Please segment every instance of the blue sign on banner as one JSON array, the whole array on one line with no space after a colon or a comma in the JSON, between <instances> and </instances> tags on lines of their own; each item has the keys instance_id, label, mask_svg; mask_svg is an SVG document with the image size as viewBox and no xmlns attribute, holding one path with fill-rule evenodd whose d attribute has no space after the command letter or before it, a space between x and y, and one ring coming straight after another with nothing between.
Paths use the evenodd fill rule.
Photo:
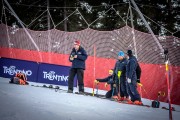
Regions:
<instances>
[{"instance_id":1,"label":"blue sign on banner","mask_svg":"<svg viewBox=\"0 0 180 120\"><path fill-rule=\"evenodd\" d=\"M10 78L14 77L17 72L21 72L25 74L26 74L28 82L29 81L35 82L37 81L37 77L38 65L36 62L32 62L28 61L20 60L5 58L0 58L0 76L3 77Z\"/></svg>"},{"instance_id":2,"label":"blue sign on banner","mask_svg":"<svg viewBox=\"0 0 180 120\"><path fill-rule=\"evenodd\" d=\"M16 73L21 72L25 74L26 74L27 78L28 81L44 83L51 84L61 85L68 86L68 80L70 67L66 66L55 65L42 63L39 63L21 60L6 58L0 58L0 77L3 77L10 78L14 77ZM75 77L74 83L74 87L78 86L77 85L77 77Z\"/></svg>"},{"instance_id":3,"label":"blue sign on banner","mask_svg":"<svg viewBox=\"0 0 180 120\"><path fill-rule=\"evenodd\" d=\"M54 84L68 86L68 80L70 67L66 66L55 65L42 63L40 64L39 65L38 76L38 80L37 82L43 83ZM77 85L77 79L75 78L74 83L75 88Z\"/></svg>"}]
</instances>

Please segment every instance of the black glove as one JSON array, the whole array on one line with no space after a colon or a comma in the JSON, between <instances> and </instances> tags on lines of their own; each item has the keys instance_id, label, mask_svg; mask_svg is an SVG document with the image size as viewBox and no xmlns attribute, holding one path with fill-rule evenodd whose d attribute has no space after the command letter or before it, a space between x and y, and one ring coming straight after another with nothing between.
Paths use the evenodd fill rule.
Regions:
<instances>
[{"instance_id":1,"label":"black glove","mask_svg":"<svg viewBox=\"0 0 180 120\"><path fill-rule=\"evenodd\" d=\"M140 83L140 79L137 79L137 83Z\"/></svg>"}]
</instances>

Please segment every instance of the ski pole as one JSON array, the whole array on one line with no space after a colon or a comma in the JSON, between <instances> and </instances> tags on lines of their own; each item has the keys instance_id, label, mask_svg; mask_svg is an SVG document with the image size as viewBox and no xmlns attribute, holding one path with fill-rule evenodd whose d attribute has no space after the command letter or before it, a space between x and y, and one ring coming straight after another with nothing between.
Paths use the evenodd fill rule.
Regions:
<instances>
[{"instance_id":1,"label":"ski pole","mask_svg":"<svg viewBox=\"0 0 180 120\"><path fill-rule=\"evenodd\" d=\"M119 94L119 98L120 96L120 79L122 71L119 70L118 73L119 85L119 93L118 91Z\"/></svg>"},{"instance_id":2,"label":"ski pole","mask_svg":"<svg viewBox=\"0 0 180 120\"><path fill-rule=\"evenodd\" d=\"M142 83L138 83L138 84L140 87L140 93L142 99L142 85L143 87Z\"/></svg>"},{"instance_id":3,"label":"ski pole","mask_svg":"<svg viewBox=\"0 0 180 120\"><path fill-rule=\"evenodd\" d=\"M95 83L93 81L93 89L92 96L94 96L94 85Z\"/></svg>"},{"instance_id":4,"label":"ski pole","mask_svg":"<svg viewBox=\"0 0 180 120\"><path fill-rule=\"evenodd\" d=\"M96 86L96 95L98 95L98 83Z\"/></svg>"},{"instance_id":5,"label":"ski pole","mask_svg":"<svg viewBox=\"0 0 180 120\"><path fill-rule=\"evenodd\" d=\"M114 94L114 86L112 92L112 98Z\"/></svg>"},{"instance_id":6,"label":"ski pole","mask_svg":"<svg viewBox=\"0 0 180 120\"><path fill-rule=\"evenodd\" d=\"M120 78L119 80L119 99L120 97Z\"/></svg>"},{"instance_id":7,"label":"ski pole","mask_svg":"<svg viewBox=\"0 0 180 120\"><path fill-rule=\"evenodd\" d=\"M149 95L145 89L143 85L142 88L146 94L147 96L150 100L151 102L151 97L150 99Z\"/></svg>"}]
</instances>

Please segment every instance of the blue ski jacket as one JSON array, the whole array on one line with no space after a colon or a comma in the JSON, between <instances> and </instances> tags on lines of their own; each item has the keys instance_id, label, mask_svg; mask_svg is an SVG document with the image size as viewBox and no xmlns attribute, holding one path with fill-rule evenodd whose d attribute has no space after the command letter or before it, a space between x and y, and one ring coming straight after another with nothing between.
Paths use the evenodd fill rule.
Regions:
<instances>
[{"instance_id":1,"label":"blue ski jacket","mask_svg":"<svg viewBox=\"0 0 180 120\"><path fill-rule=\"evenodd\" d=\"M126 81L126 71L127 59L124 58L123 60L118 60L115 65L114 70L115 79L116 83L119 83L119 80L117 75L119 70L120 71L122 72L120 78L120 82L122 82Z\"/></svg>"},{"instance_id":2,"label":"blue ski jacket","mask_svg":"<svg viewBox=\"0 0 180 120\"><path fill-rule=\"evenodd\" d=\"M83 47L80 46L79 50L76 51L75 48L73 48L69 57L69 61L72 62L72 68L80 68L85 70L85 62L88 56L86 52ZM74 58L74 60L70 60L70 57L72 56L76 55L77 55L77 58Z\"/></svg>"},{"instance_id":3,"label":"blue ski jacket","mask_svg":"<svg viewBox=\"0 0 180 120\"><path fill-rule=\"evenodd\" d=\"M108 82L106 83L111 85L111 89L113 89L113 84L115 84L115 82L113 78L113 75L111 75L107 77L102 79L96 79L97 81L102 82Z\"/></svg>"},{"instance_id":4,"label":"blue ski jacket","mask_svg":"<svg viewBox=\"0 0 180 120\"><path fill-rule=\"evenodd\" d=\"M126 74L127 78L128 78L132 80L137 80L136 70L137 66L137 60L135 56L131 56L128 61L126 69Z\"/></svg>"}]
</instances>

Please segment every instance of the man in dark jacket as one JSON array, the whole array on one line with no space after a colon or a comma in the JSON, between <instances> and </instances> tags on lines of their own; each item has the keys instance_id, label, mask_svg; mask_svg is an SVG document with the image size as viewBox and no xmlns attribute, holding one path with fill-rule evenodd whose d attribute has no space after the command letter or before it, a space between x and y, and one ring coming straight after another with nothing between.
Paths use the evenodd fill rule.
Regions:
<instances>
[{"instance_id":1,"label":"man in dark jacket","mask_svg":"<svg viewBox=\"0 0 180 120\"><path fill-rule=\"evenodd\" d=\"M118 54L118 60L115 65L114 69L114 73L115 77L117 91L119 94L118 99L121 101L128 99L128 95L126 85L126 69L127 61L126 59L123 51L120 51Z\"/></svg>"},{"instance_id":2,"label":"man in dark jacket","mask_svg":"<svg viewBox=\"0 0 180 120\"><path fill-rule=\"evenodd\" d=\"M116 87L116 85L113 76L114 78L113 74L113 70L109 70L109 76L105 78L101 79L97 79L95 80L95 84L98 84L100 82L106 82L105 86L107 86L108 84L112 85L110 87L112 88L107 92L105 96L107 97L105 98L110 98L114 96L115 95L117 95L117 93L115 89Z\"/></svg>"},{"instance_id":3,"label":"man in dark jacket","mask_svg":"<svg viewBox=\"0 0 180 120\"><path fill-rule=\"evenodd\" d=\"M140 95L139 94L137 90L137 73L136 75L137 63L138 65L137 60L135 56L134 57L131 50L128 50L127 52L128 58L129 56L128 63L126 69L127 85L127 90L129 95L130 95L131 99L132 100L127 102L130 104L134 104L132 103L137 104L142 104Z\"/></svg>"},{"instance_id":4,"label":"man in dark jacket","mask_svg":"<svg viewBox=\"0 0 180 120\"><path fill-rule=\"evenodd\" d=\"M68 84L68 93L73 93L73 83L75 75L77 74L78 83L79 89L79 93L83 93L84 91L84 79L83 81L84 77L85 64L85 60L87 59L87 54L83 47L80 46L80 41L75 41L74 44L74 48L73 48L69 57L69 61L72 62L72 66L69 73Z\"/></svg>"}]
</instances>

